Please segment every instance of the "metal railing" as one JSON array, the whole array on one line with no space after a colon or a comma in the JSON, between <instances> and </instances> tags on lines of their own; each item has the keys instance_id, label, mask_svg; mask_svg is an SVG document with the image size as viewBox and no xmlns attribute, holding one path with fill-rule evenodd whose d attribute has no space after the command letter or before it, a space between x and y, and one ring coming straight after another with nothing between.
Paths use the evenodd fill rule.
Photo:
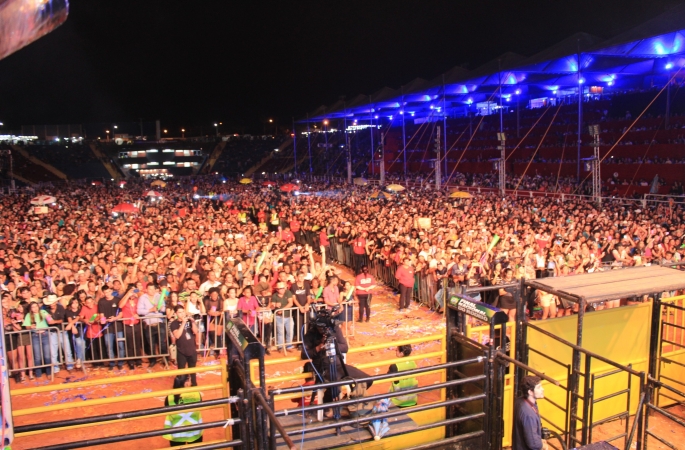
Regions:
<instances>
[{"instance_id":1,"label":"metal railing","mask_svg":"<svg viewBox=\"0 0 685 450\"><path fill-rule=\"evenodd\" d=\"M7 345L6 350L11 366L8 371L10 375L19 375L23 377L26 372L33 371L39 378L44 371L54 381L54 374L60 371L60 366L64 365L67 370L71 370L75 367L85 371L82 360L83 354L83 349L78 338L74 337L72 332L63 330L63 325L54 325L43 329L12 331L13 332L3 331L4 338Z\"/></svg>"},{"instance_id":2,"label":"metal railing","mask_svg":"<svg viewBox=\"0 0 685 450\"><path fill-rule=\"evenodd\" d=\"M292 427L286 434L292 437L301 436L302 442L308 434L326 431L334 432L342 427L351 426L358 427L360 422L371 420L386 420L410 413L454 407L471 402L487 403L487 392L482 392L475 395L445 399L436 402L376 413L363 419L353 418L324 422L319 425L302 427ZM333 388L340 388L351 383L362 383L391 382L410 377L417 377L429 372L453 370L469 364L480 363L489 364L483 356L410 370L402 371L401 375L394 373L365 377L357 379L322 383L309 387L309 393L312 389L321 390ZM294 410L274 410L276 418L282 418L288 415L297 414L305 415L333 407L339 408L352 407L360 408L360 404L378 401L392 397L388 392L341 400L334 403L304 405ZM463 422L479 420L485 422L489 412L485 410L480 412L442 420L439 419L431 423L411 427L392 433L389 437L446 427L452 427ZM470 383L477 383L482 388L487 379L487 373L401 390L403 396L453 388ZM294 387L269 391L269 403L274 406L277 396L290 395L307 395L304 387ZM449 437L461 440L483 439L486 433L485 425L481 430ZM275 448L274 439L282 435L272 430L271 449ZM367 439L360 439L356 442L371 439L370 435ZM296 445L304 443L295 441Z\"/></svg>"},{"instance_id":3,"label":"metal railing","mask_svg":"<svg viewBox=\"0 0 685 450\"><path fill-rule=\"evenodd\" d=\"M631 409L631 401L633 377L637 378L636 388L638 395L642 395L645 390L646 373L637 371L628 366L621 365L586 349L578 346L528 322L521 321L529 343L531 340L530 329L564 345L573 353L580 353L583 358L583 365L581 371L574 371L572 365L566 364L548 355L542 350L536 350L530 344L526 344L525 359L527 363L530 353L534 353L566 369L567 377L565 385L558 385L566 392L565 396L567 406L557 404L553 405L566 413L564 426L547 421L551 425L560 430L559 434L565 436L567 448L592 443L593 428L611 421L621 419L625 420L625 431L620 434L603 440L612 441L623 438L626 444L629 436L628 417L635 415L639 418L643 411ZM626 408L599 420L593 421L597 404L620 396L626 396ZM595 398L597 390L596 380L611 377L611 387L604 387L611 392L603 396ZM642 448L642 422L638 421L637 448ZM608 369L598 371L592 367L595 361L604 364ZM617 384L619 375L625 375L627 379L626 387ZM582 401L582 412L577 411L578 401ZM580 426L580 437L576 434Z\"/></svg>"},{"instance_id":4,"label":"metal railing","mask_svg":"<svg viewBox=\"0 0 685 450\"><path fill-rule=\"evenodd\" d=\"M240 440L232 440L230 424L240 425L241 421L245 420L244 411L235 418L231 418L230 405L235 404L239 412L244 405L240 397L229 397L228 391L226 366L219 366L199 367L161 372L123 376L101 379L93 379L58 385L48 385L29 388L12 390L11 394L15 402L20 397L50 392L56 392L100 386L159 379L167 379L179 375L189 375L207 373L220 370L218 383L177 389L149 390L134 394L115 395L111 397L90 399L82 401L19 409L13 410L13 416L17 418L30 417L49 412L60 411L62 420L46 423L40 421L36 423L24 425L15 425L15 438L19 439L33 437L43 440L42 435L56 433L68 438L69 434L63 430L90 428L99 425L109 425L124 424L132 420L156 417L162 418L168 414L191 410L197 412L218 409L223 411L224 419L195 426L173 428L174 433L224 427L224 440L203 443L201 448L222 448L231 447L248 449ZM200 388L203 392L220 391L221 397L191 404L163 407L101 415L93 417L81 415L91 407L101 408L104 406L155 398L155 397L197 392ZM165 429L103 437L94 437L81 441L63 443L41 448L57 449L80 448L96 445L136 440L169 434L170 429ZM210 447L221 443L221 447ZM34 447L40 440L29 446Z\"/></svg>"},{"instance_id":5,"label":"metal railing","mask_svg":"<svg viewBox=\"0 0 685 450\"><path fill-rule=\"evenodd\" d=\"M125 361L131 364L140 364L145 357L151 363L160 357L168 367L170 337L166 315L160 314L151 314L142 317L138 323L133 324L131 319L124 318L106 322L93 321L83 324L83 331L85 347L85 361L89 363L98 364L108 363L112 368L116 365L122 367Z\"/></svg>"}]
</instances>

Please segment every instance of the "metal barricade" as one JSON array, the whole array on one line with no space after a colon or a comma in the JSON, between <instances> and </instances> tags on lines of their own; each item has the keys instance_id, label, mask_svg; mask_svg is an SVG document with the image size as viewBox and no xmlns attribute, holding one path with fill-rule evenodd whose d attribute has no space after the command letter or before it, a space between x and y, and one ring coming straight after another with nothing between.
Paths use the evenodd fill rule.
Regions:
<instances>
[{"instance_id":1,"label":"metal barricade","mask_svg":"<svg viewBox=\"0 0 685 450\"><path fill-rule=\"evenodd\" d=\"M256 333L265 347L269 349L274 346L279 350L302 344L311 318L309 309L301 313L299 306L277 310L283 314L276 314L268 308L262 308L258 313L258 319L255 323ZM355 332L354 318L357 313L356 303L349 302L344 304L343 309L337 317L345 336L354 336Z\"/></svg>"},{"instance_id":2,"label":"metal barricade","mask_svg":"<svg viewBox=\"0 0 685 450\"><path fill-rule=\"evenodd\" d=\"M168 367L170 335L166 316L161 314L151 314L142 317L138 323L133 324L131 319L124 318L109 322L99 323L85 324L85 354L86 362L96 364L109 363L110 367L117 365L121 368L124 362L140 365L143 358L147 358L149 363L153 365L157 362L157 358L162 358L164 365Z\"/></svg>"},{"instance_id":3,"label":"metal barricade","mask_svg":"<svg viewBox=\"0 0 685 450\"><path fill-rule=\"evenodd\" d=\"M59 343L60 330L55 325L47 328L7 332L3 332L8 356L12 363L12 367L9 371L10 375L33 371L36 377L41 377L43 370L54 381L55 368L59 372L59 361L63 360L63 350ZM21 368L23 360L27 363ZM19 358L19 351L24 358Z\"/></svg>"}]
</instances>

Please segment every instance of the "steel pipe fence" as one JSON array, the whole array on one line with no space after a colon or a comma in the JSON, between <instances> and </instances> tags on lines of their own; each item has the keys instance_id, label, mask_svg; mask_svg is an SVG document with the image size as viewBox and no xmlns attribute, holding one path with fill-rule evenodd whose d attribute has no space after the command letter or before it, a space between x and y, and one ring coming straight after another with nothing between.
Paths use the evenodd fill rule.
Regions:
<instances>
[{"instance_id":1,"label":"steel pipe fence","mask_svg":"<svg viewBox=\"0 0 685 450\"><path fill-rule=\"evenodd\" d=\"M257 312L253 322L248 327L267 349L284 350L282 349L301 345L312 316L308 310L303 313L299 307L283 308L275 311L266 307L260 307ZM232 317L227 313L217 317L215 325L210 329L206 315L202 315L198 323L201 335L199 340L198 351L205 355L212 354L216 356L226 349L227 336L224 331L226 322ZM354 336L355 331L354 318L358 307L353 303L347 303L337 318L346 336ZM264 305L268 304L268 297L258 297L260 304ZM242 312L238 312L234 316L244 320Z\"/></svg>"}]
</instances>

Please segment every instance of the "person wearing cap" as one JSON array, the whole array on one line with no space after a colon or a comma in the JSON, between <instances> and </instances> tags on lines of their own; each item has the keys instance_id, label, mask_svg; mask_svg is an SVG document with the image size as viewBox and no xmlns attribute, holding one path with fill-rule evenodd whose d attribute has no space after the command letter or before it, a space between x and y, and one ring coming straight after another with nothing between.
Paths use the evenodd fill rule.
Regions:
<instances>
[{"instance_id":1,"label":"person wearing cap","mask_svg":"<svg viewBox=\"0 0 685 450\"><path fill-rule=\"evenodd\" d=\"M283 351L292 350L293 324L291 309L294 301L292 292L287 289L287 284L282 281L276 282L276 291L272 295L269 302L268 307L272 309L274 313L276 326L276 342L278 349Z\"/></svg>"},{"instance_id":2,"label":"person wearing cap","mask_svg":"<svg viewBox=\"0 0 685 450\"><path fill-rule=\"evenodd\" d=\"M67 371L70 373L74 366L74 362L72 350L68 338L64 332L60 331L66 319L66 310L63 305L59 302L59 298L55 294L51 294L43 299L43 309L49 314L52 319L51 327L57 327L58 330L51 329L49 335L50 342L51 358L54 364L53 373L57 374L60 370L59 349L61 345L66 362Z\"/></svg>"},{"instance_id":3,"label":"person wearing cap","mask_svg":"<svg viewBox=\"0 0 685 450\"><path fill-rule=\"evenodd\" d=\"M109 371L113 370L116 363L120 371L124 367L122 358L126 358L125 345L125 341L123 325L119 320L123 316L119 307L119 298L114 296L112 287L106 284L101 289L103 297L98 300L98 311L100 315L100 321L103 326L102 332L104 337L109 361Z\"/></svg>"}]
</instances>

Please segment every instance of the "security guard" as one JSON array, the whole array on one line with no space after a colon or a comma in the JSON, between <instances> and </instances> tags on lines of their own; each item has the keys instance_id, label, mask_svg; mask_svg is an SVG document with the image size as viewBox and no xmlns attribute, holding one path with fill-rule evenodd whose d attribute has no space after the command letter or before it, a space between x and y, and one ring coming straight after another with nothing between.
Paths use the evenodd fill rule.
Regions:
<instances>
[{"instance_id":1,"label":"security guard","mask_svg":"<svg viewBox=\"0 0 685 450\"><path fill-rule=\"evenodd\" d=\"M165 428L174 428L202 424L202 418L200 412L192 411L186 411L167 415L165 419ZM202 438L203 430L195 430L168 434L162 436L166 439L170 441L170 446L182 446L191 443L197 443L202 442ZM172 406L202 402L202 397L198 391L189 393L170 395L165 399L165 406ZM189 375L179 375L174 380L173 390L191 386L191 381Z\"/></svg>"},{"instance_id":2,"label":"security guard","mask_svg":"<svg viewBox=\"0 0 685 450\"><path fill-rule=\"evenodd\" d=\"M390 392L396 392L416 388L418 387L418 380L413 377L409 377L392 382L391 385ZM394 397L391 400L393 404L399 407L407 407L416 405L418 401L418 394L407 394ZM417 369L418 367L414 361L406 361L393 364L389 367L388 373L396 373L409 370ZM398 358L410 356L412 351L411 345L403 345L397 347L396 354Z\"/></svg>"}]
</instances>

